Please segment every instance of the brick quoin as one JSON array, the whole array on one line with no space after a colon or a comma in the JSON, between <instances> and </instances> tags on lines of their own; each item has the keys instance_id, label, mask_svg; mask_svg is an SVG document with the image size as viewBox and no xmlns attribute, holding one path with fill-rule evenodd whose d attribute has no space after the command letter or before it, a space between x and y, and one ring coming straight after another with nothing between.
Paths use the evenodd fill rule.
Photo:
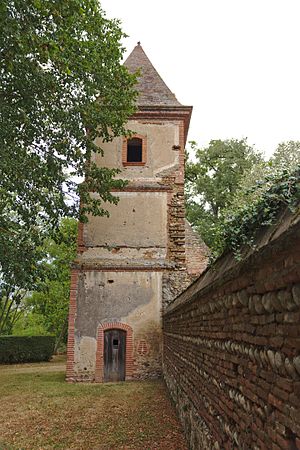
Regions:
<instances>
[{"instance_id":1,"label":"brick quoin","mask_svg":"<svg viewBox=\"0 0 300 450\"><path fill-rule=\"evenodd\" d=\"M78 286L78 280L79 270L75 269L71 270L70 295L69 313L68 326L68 331L67 354L66 379L66 380L71 382L74 378L74 355L75 333L75 326L76 306L76 302Z\"/></svg>"}]
</instances>

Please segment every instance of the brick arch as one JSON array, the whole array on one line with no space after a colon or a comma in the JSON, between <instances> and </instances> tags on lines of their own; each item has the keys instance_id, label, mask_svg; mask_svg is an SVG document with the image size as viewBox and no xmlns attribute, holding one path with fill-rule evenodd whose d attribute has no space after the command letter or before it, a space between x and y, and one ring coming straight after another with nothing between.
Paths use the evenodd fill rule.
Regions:
<instances>
[{"instance_id":1,"label":"brick arch","mask_svg":"<svg viewBox=\"0 0 300 450\"><path fill-rule=\"evenodd\" d=\"M126 345L125 368L125 381L132 379L133 367L133 331L131 327L127 324L119 322L110 322L108 323L103 323L99 324L97 331L97 340L96 359L95 382L103 382L104 360L104 331L111 329L117 329L126 331Z\"/></svg>"}]
</instances>

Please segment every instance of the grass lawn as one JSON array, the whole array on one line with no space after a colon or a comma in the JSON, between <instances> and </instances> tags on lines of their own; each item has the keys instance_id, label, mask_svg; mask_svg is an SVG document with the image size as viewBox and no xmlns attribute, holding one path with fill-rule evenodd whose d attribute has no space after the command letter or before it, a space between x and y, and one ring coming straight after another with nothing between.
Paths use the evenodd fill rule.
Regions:
<instances>
[{"instance_id":1,"label":"grass lawn","mask_svg":"<svg viewBox=\"0 0 300 450\"><path fill-rule=\"evenodd\" d=\"M0 366L0 450L40 450L49 449L86 450L111 449L187 450L177 418L168 398L164 385L161 381L99 384L67 384L64 380L65 365L61 358L49 363L37 364L26 364L15 366Z\"/></svg>"}]
</instances>

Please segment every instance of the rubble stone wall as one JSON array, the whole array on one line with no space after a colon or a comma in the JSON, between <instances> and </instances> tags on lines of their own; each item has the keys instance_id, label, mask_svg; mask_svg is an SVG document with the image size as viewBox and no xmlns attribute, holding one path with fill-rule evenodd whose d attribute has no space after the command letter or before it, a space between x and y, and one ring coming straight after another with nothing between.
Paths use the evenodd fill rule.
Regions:
<instances>
[{"instance_id":1,"label":"rubble stone wall","mask_svg":"<svg viewBox=\"0 0 300 450\"><path fill-rule=\"evenodd\" d=\"M165 379L183 424L190 449L300 449L300 217L285 210L278 225L262 230L256 242L256 250L243 254L243 261L238 261L230 253L220 259L172 303L167 307L163 319L164 348L163 355L163 367Z\"/></svg>"},{"instance_id":2,"label":"rubble stone wall","mask_svg":"<svg viewBox=\"0 0 300 450\"><path fill-rule=\"evenodd\" d=\"M186 260L186 264L187 272L191 278L198 278L200 274L203 273L207 266L210 252L209 249L199 235L191 226L187 220L185 220L185 242Z\"/></svg>"}]
</instances>

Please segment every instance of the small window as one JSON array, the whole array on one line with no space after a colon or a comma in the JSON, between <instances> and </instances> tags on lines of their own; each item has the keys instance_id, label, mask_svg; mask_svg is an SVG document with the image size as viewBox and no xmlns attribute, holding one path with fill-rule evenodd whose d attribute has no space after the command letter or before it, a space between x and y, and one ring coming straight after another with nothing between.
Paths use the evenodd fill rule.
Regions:
<instances>
[{"instance_id":1,"label":"small window","mask_svg":"<svg viewBox=\"0 0 300 450\"><path fill-rule=\"evenodd\" d=\"M128 139L127 142L127 162L142 162L142 139L140 138L134 137L136 138Z\"/></svg>"},{"instance_id":2,"label":"small window","mask_svg":"<svg viewBox=\"0 0 300 450\"><path fill-rule=\"evenodd\" d=\"M146 159L146 136L136 135L128 139L124 138L123 141L122 158L122 162L124 166L140 166L145 165Z\"/></svg>"}]
</instances>

